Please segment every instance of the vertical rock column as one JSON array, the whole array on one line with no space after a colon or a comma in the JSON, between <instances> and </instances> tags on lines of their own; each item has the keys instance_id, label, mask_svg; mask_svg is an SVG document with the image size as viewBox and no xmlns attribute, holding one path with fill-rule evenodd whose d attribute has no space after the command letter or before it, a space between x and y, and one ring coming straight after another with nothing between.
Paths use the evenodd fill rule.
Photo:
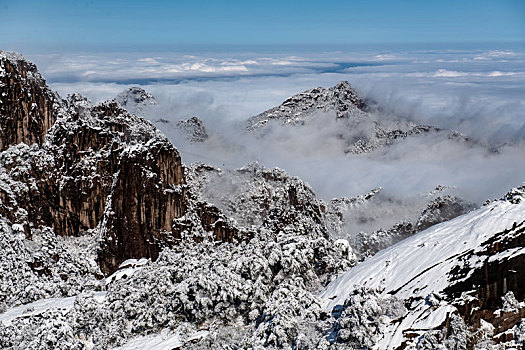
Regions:
<instances>
[{"instance_id":1,"label":"vertical rock column","mask_svg":"<svg viewBox=\"0 0 525 350\"><path fill-rule=\"evenodd\" d=\"M35 143L42 144L46 133L56 120L54 105L57 101L54 95L48 88L33 64L20 58L15 57L8 59L5 53L0 52L0 151L7 149L9 146L24 143L30 145Z\"/></svg>"},{"instance_id":2,"label":"vertical rock column","mask_svg":"<svg viewBox=\"0 0 525 350\"><path fill-rule=\"evenodd\" d=\"M183 216L186 209L184 191L179 185L184 184L184 178L182 166L179 154L169 142L159 142L155 144L148 143L144 146L132 147L122 156L120 169L115 179L107 214L104 230L104 241L99 252L99 263L104 273L108 274L112 272L125 260L131 258L149 257L155 260L158 256L166 236L172 234L173 219Z\"/></svg>"}]
</instances>

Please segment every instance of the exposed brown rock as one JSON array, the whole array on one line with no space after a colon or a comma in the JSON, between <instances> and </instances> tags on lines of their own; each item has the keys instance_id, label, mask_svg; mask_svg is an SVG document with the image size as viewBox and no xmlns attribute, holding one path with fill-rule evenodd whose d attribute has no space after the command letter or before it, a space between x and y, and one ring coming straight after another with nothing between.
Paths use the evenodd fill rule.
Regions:
<instances>
[{"instance_id":1,"label":"exposed brown rock","mask_svg":"<svg viewBox=\"0 0 525 350\"><path fill-rule=\"evenodd\" d=\"M163 237L171 235L173 219L181 217L186 212L186 205L184 199L184 191L176 187L183 184L182 165L178 153L171 144L167 143L142 148L137 151L126 152L122 157L120 165L108 204L109 210L107 214L104 230L107 230L102 248L99 254L99 261L103 271L109 273L124 260L134 257L149 257L155 260L161 248Z\"/></svg>"},{"instance_id":2,"label":"exposed brown rock","mask_svg":"<svg viewBox=\"0 0 525 350\"><path fill-rule=\"evenodd\" d=\"M175 225L173 221L188 214L189 200L186 194L185 177L180 155L173 145L149 122L128 112L112 100L93 107L85 98L77 94L70 96L66 102L56 99L36 70L36 67L19 56L8 58L4 55L1 62L4 70L1 100L0 132L4 136L0 141L2 168L11 181L0 187L0 214L11 221L23 223L27 238L31 238L31 227L51 226L58 235L71 236L100 232L101 238L98 260L102 273L111 274L125 259L146 257L155 260L163 246L177 243L184 231L198 224L201 231L212 232L215 240L233 242L239 233L215 206L201 202L191 205L194 220L185 225L179 219ZM23 209L27 217L19 221L18 209ZM29 147L20 143L35 144Z\"/></svg>"},{"instance_id":3,"label":"exposed brown rock","mask_svg":"<svg viewBox=\"0 0 525 350\"><path fill-rule=\"evenodd\" d=\"M480 327L481 319L490 323L495 327L495 341L508 341L509 336L503 334L521 321L525 316L525 308L520 308L510 312L500 311L503 296L510 291L514 294L517 300L525 300L525 281L522 277L525 270L525 256L521 254L511 255L497 259L493 257L501 252L505 252L525 246L525 222L515 223L512 228L498 233L482 244L483 250L475 254L484 259L483 267L475 268L468 266L458 266L453 272L454 279L461 281L452 285L444 291L450 296L458 300L456 306L466 323L476 330ZM465 292L474 297L465 302L460 296Z\"/></svg>"},{"instance_id":4,"label":"exposed brown rock","mask_svg":"<svg viewBox=\"0 0 525 350\"><path fill-rule=\"evenodd\" d=\"M0 106L0 150L4 150L11 146L22 142L30 145L34 143L42 144L47 131L53 124L55 120L54 105L57 101L56 97L45 84L45 82L37 71L35 65L14 54L5 54L0 51L0 88L1 101Z\"/></svg>"},{"instance_id":5,"label":"exposed brown rock","mask_svg":"<svg viewBox=\"0 0 525 350\"><path fill-rule=\"evenodd\" d=\"M228 242L232 243L236 237L237 239L238 230L227 223L224 217L218 208L207 203L200 203L198 209L198 215L202 223L203 228L207 231L213 231L215 240L219 241Z\"/></svg>"}]
</instances>

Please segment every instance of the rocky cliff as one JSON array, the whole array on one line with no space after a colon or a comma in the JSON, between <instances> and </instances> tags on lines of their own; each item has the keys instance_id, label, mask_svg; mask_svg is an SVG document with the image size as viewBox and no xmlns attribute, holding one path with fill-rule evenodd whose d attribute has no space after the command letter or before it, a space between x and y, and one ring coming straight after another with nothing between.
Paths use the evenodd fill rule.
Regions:
<instances>
[{"instance_id":1,"label":"rocky cliff","mask_svg":"<svg viewBox=\"0 0 525 350\"><path fill-rule=\"evenodd\" d=\"M9 84L2 87L9 91L2 96L1 132L8 137L2 139L3 146L1 176L5 179L0 187L0 214L15 223L20 209L28 214L23 224L26 236L30 238L32 229L45 226L52 227L57 234L64 236L78 236L95 229L101 234L101 241L98 259L103 273L112 273L125 259L145 257L156 259L163 245L173 243L182 232L172 226L174 220L187 214L188 201L186 194L184 170L178 151L152 124L141 118L130 114L115 102L107 102L94 106L77 93L63 101L54 95L37 72L35 66L16 55L2 54L3 80ZM197 213L206 229L216 230L218 239L232 240L224 231L232 231L222 223L214 226L221 213L210 205L205 205ZM34 106L30 110L24 106Z\"/></svg>"},{"instance_id":2,"label":"rocky cliff","mask_svg":"<svg viewBox=\"0 0 525 350\"><path fill-rule=\"evenodd\" d=\"M20 55L12 53L0 53L0 150L5 150L11 145L22 143L30 145L34 143L42 144L47 131L53 124L57 116L56 110L59 101L53 92L45 85L45 81L38 72L35 65L27 61Z\"/></svg>"}]
</instances>

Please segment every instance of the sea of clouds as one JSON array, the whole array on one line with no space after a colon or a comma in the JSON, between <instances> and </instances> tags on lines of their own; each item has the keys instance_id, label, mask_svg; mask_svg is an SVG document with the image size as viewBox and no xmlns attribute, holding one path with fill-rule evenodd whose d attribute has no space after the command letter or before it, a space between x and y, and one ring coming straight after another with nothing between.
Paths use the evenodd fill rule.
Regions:
<instances>
[{"instance_id":1,"label":"sea of clouds","mask_svg":"<svg viewBox=\"0 0 525 350\"><path fill-rule=\"evenodd\" d=\"M128 87L141 86L156 97L159 105L144 116L154 121L161 118L173 122L155 124L175 143L186 163L201 161L225 168L236 168L255 160L269 167L277 166L307 181L323 199L362 194L381 186L387 194L399 199L431 191L438 185L453 186L457 194L480 205L484 200L500 197L509 189L525 182L525 49L518 47L454 48L434 49L414 48L322 49L284 50L198 50L183 52L170 51L38 54L26 56L36 63L49 84L64 97L73 92L80 92L96 103L113 97ZM375 101L383 108L377 118L402 117L416 122L459 131L476 142L476 146L445 140L432 135L414 138L366 155L352 155L342 152L344 146L337 136L341 128L332 117L322 116L303 127L273 127L265 138L256 138L242 130L243 121L279 104L292 95L317 86L329 87L345 79L364 97ZM190 143L173 126L174 122L196 116L203 120L210 135L209 141L200 144Z\"/></svg>"}]
</instances>

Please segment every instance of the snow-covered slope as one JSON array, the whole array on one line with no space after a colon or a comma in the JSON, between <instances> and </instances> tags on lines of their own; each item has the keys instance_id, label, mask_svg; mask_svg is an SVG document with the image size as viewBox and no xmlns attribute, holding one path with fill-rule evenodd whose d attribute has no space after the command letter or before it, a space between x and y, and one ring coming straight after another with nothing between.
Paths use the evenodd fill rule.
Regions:
<instances>
[{"instance_id":1,"label":"snow-covered slope","mask_svg":"<svg viewBox=\"0 0 525 350\"><path fill-rule=\"evenodd\" d=\"M378 253L366 261L360 264L330 284L322 294L325 301L324 307L330 310L335 306L343 303L353 289L358 286L363 286L375 289L384 289L386 293L405 298L421 296L425 296L432 292L440 292L449 286L448 274L457 263L456 259L479 246L495 234L510 228L525 215L525 202L514 204L504 201L499 201L490 204L478 210L428 229Z\"/></svg>"},{"instance_id":2,"label":"snow-covered slope","mask_svg":"<svg viewBox=\"0 0 525 350\"><path fill-rule=\"evenodd\" d=\"M357 291L365 289L379 292L381 296L398 298L407 306L407 311L389 322L385 322L382 334L374 345L377 349L396 348L409 345L414 346L427 331L438 329L450 320L452 314L457 313L474 322L472 305L485 306L483 317L489 323L495 316L488 311L495 311L503 295L511 290L521 300L524 293L520 275L525 273L525 267L522 263L525 249L522 244L525 228L525 186L509 193L505 199L493 202L477 210L447 222L432 227L378 253L369 259L359 264L328 285L321 294L324 310L341 312L347 306L347 302ZM506 266L510 260L513 271L502 271L497 275L491 275L491 270L500 266ZM477 280L477 274L485 277ZM502 325L500 332L506 331Z\"/></svg>"}]
</instances>

